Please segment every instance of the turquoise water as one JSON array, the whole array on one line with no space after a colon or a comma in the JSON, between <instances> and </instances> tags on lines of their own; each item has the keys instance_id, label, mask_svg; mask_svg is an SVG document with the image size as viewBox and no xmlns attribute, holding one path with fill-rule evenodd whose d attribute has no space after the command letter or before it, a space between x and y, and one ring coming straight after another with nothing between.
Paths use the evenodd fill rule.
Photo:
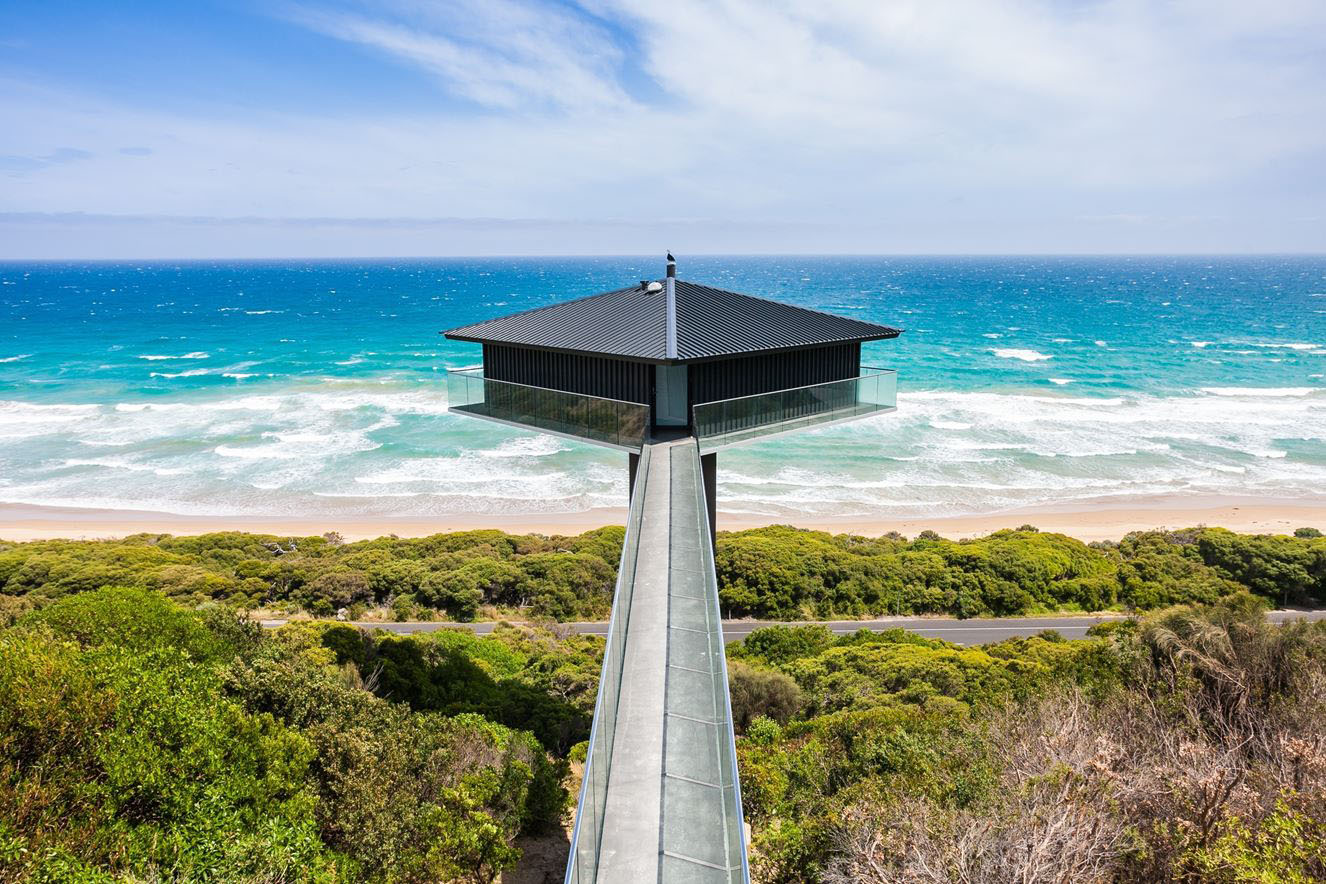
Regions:
<instances>
[{"instance_id":1,"label":"turquoise water","mask_svg":"<svg viewBox=\"0 0 1326 884\"><path fill-rule=\"evenodd\" d=\"M346 517L568 511L625 503L624 455L447 414L444 369L478 362L477 347L442 340L438 330L662 275L661 260L605 258L193 263L0 263L0 502L161 510L190 514ZM724 510L778 515L913 516L984 513L1013 507L1163 495L1321 498L1326 481L1326 258L966 258L682 258L681 277L906 328L901 339L866 344L865 362L901 372L897 414L733 450L720 457L720 499Z\"/></svg>"}]
</instances>

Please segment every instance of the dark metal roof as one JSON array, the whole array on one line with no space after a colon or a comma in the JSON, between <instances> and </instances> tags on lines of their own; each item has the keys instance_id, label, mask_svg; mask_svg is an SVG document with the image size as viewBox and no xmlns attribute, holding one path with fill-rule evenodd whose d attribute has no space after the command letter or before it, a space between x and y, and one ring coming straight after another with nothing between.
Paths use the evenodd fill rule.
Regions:
<instances>
[{"instance_id":1,"label":"dark metal roof","mask_svg":"<svg viewBox=\"0 0 1326 884\"><path fill-rule=\"evenodd\" d=\"M746 353L786 350L821 345L896 337L902 330L676 279L677 361L696 361ZM649 292L638 286L568 301L446 331L446 337L458 340L617 356L630 359L661 362L670 361L666 355L666 297L663 291Z\"/></svg>"}]
</instances>

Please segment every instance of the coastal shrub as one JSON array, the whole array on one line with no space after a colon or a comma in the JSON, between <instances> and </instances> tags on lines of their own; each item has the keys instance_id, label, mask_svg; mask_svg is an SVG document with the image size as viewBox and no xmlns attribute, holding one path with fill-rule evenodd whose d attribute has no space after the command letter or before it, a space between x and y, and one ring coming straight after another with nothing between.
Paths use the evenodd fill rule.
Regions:
<instances>
[{"instance_id":1,"label":"coastal shrub","mask_svg":"<svg viewBox=\"0 0 1326 884\"><path fill-rule=\"evenodd\" d=\"M341 624L302 624L267 633L221 608L189 611L146 589L109 588L63 598L0 630L0 881L198 880L233 881L491 881L519 857L516 836L537 834L559 825L567 804L564 761L550 755L534 736L474 713L444 715L375 696L357 668L382 657L378 639ZM564 654L546 636L520 635L446 646L453 657L471 652L474 668L516 673L535 668L506 706L565 703L535 686L558 670L553 658L594 660L595 639ZM514 649L526 644L542 651L523 656Z\"/></svg>"},{"instance_id":2,"label":"coastal shrub","mask_svg":"<svg viewBox=\"0 0 1326 884\"><path fill-rule=\"evenodd\" d=\"M1326 603L1326 538L1305 538L1280 535L1240 535L1220 528L1208 528L1199 534L1194 545L1195 551L1202 561L1225 577L1278 604Z\"/></svg>"},{"instance_id":3,"label":"coastal shrub","mask_svg":"<svg viewBox=\"0 0 1326 884\"><path fill-rule=\"evenodd\" d=\"M802 702L801 691L793 679L782 673L750 666L734 659L728 665L730 702L734 725L738 732L744 732L752 721L760 717L781 723L785 722L800 709Z\"/></svg>"},{"instance_id":4,"label":"coastal shrub","mask_svg":"<svg viewBox=\"0 0 1326 884\"><path fill-rule=\"evenodd\" d=\"M373 596L367 576L363 572L347 569L322 574L309 582L302 592L305 604L310 610L324 615L341 608L347 608L353 604L370 600Z\"/></svg>"},{"instance_id":5,"label":"coastal shrub","mask_svg":"<svg viewBox=\"0 0 1326 884\"><path fill-rule=\"evenodd\" d=\"M531 732L546 748L559 753L588 737L602 650L602 639L594 636L557 637L538 628L502 626L490 637L479 637L467 631L445 630L427 635L401 636L363 631L351 626L322 623L295 630L288 640L299 639L301 652L308 655L318 648L331 652L328 660L338 666L353 665L357 682L379 696L421 711L450 714L475 713L510 727Z\"/></svg>"},{"instance_id":6,"label":"coastal shrub","mask_svg":"<svg viewBox=\"0 0 1326 884\"><path fill-rule=\"evenodd\" d=\"M948 540L929 530L910 542L896 534L872 538L775 526L719 535L715 560L723 616L786 620L942 614L964 617L1023 615L1049 611L1147 610L1174 604L1211 603L1238 591L1250 591L1276 604L1326 604L1326 538L1310 535L1241 535L1215 528L1136 532L1116 542L1081 543L1066 536L1025 527L968 540ZM229 532L183 538L145 533L117 541L43 541L0 545L0 598L28 598L34 608L66 596L114 585L151 589L189 606L218 602L241 610L264 607L328 616L342 608L371 612L377 606L402 619L443 616L455 620L507 615L568 621L606 618L610 606L624 530L613 526L570 537L507 534L490 529L408 539L387 537L352 543Z\"/></svg>"},{"instance_id":7,"label":"coastal shrub","mask_svg":"<svg viewBox=\"0 0 1326 884\"><path fill-rule=\"evenodd\" d=\"M821 649L782 655L788 636L752 634L752 648L734 647L734 659L754 659L753 647L763 645L783 659L782 668L803 677L807 703L784 724L756 718L738 743L746 817L754 825L751 867L755 880L797 882L929 880L1010 880L1183 881L1322 880L1326 873L1321 847L1326 825L1326 622L1268 623L1264 600L1242 591L1209 606L1189 606L1093 629L1089 639L1068 641L1052 632L966 650L914 637L844 636Z\"/></svg>"},{"instance_id":8,"label":"coastal shrub","mask_svg":"<svg viewBox=\"0 0 1326 884\"><path fill-rule=\"evenodd\" d=\"M729 659L749 659L758 660L770 665L778 666L803 657L813 656L834 645L838 640L826 625L804 625L800 626L774 626L758 629L752 632L743 640L730 646L728 650Z\"/></svg>"},{"instance_id":9,"label":"coastal shrub","mask_svg":"<svg viewBox=\"0 0 1326 884\"><path fill-rule=\"evenodd\" d=\"M1015 568L1051 587L1101 580L1132 560L1147 583L1161 588L1209 578L1221 593L1216 605L1189 605L1091 627L1088 639L1067 640L1054 631L968 648L894 629L837 636L824 626L764 627L728 648L744 811L751 826L753 880L793 882L923 880L925 868L982 882L1049 874L1061 880L1157 881L1322 880L1326 875L1326 623L1270 624L1264 617L1270 600L1241 587L1232 566L1270 560L1312 565L1296 545L1252 543L1248 557L1208 537L1227 565L1202 551L1207 528L1186 532L1150 532L1086 550L1114 569L1093 573L1054 553L1037 573L1016 549L997 567L989 550L943 552L948 541L817 539L861 574L888 558L927 555L1000 580L998 569ZM498 624L484 637L459 627L405 637L329 621L299 621L265 632L221 603L187 608L144 586L128 586L43 598L15 594L19 622L0 630L0 880L491 881L518 861L523 836L559 832L567 817L569 762L588 737L604 640L556 626ZM465 556L468 549L416 549L412 564L441 561L461 571L469 557L518 568L522 557L560 554L538 542L505 545L483 534L482 545L507 556ZM350 565L343 547L320 538L303 567L308 574L371 573L382 546ZM240 535L221 547L237 566L256 560Z\"/></svg>"}]
</instances>

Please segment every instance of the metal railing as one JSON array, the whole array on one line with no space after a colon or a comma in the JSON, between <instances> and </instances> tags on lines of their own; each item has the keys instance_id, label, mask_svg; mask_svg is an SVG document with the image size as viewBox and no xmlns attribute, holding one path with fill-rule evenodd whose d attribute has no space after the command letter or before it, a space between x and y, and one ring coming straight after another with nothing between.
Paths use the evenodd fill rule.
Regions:
<instances>
[{"instance_id":1,"label":"metal railing","mask_svg":"<svg viewBox=\"0 0 1326 884\"><path fill-rule=\"evenodd\" d=\"M897 375L895 370L863 367L858 377L700 404L693 407L694 430L703 452L773 434L808 428L815 425L862 417L896 409Z\"/></svg>"},{"instance_id":2,"label":"metal railing","mask_svg":"<svg viewBox=\"0 0 1326 884\"><path fill-rule=\"evenodd\" d=\"M669 626L663 802L661 883L746 884L749 880L739 777L715 565L698 449L693 442L671 448L673 505L671 527L674 566L669 589Z\"/></svg>"},{"instance_id":3,"label":"metal railing","mask_svg":"<svg viewBox=\"0 0 1326 884\"><path fill-rule=\"evenodd\" d=\"M600 678L590 738L569 854L565 880L570 884L592 884L596 879L604 824L612 754L615 742L617 713L620 700L627 627L629 623L639 549L639 533L649 472L650 448L642 449L637 469L636 486L631 500Z\"/></svg>"},{"instance_id":4,"label":"metal railing","mask_svg":"<svg viewBox=\"0 0 1326 884\"><path fill-rule=\"evenodd\" d=\"M650 421L650 410L648 405L539 387L483 377L482 367L450 369L447 376L448 408L453 411L636 452L645 441Z\"/></svg>"}]
</instances>

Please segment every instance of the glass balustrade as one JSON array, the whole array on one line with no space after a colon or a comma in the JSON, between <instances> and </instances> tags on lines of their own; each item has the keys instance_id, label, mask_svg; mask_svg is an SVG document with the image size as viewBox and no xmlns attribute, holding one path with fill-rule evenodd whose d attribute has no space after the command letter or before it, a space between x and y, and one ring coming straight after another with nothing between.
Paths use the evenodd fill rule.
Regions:
<instances>
[{"instance_id":1,"label":"glass balustrade","mask_svg":"<svg viewBox=\"0 0 1326 884\"><path fill-rule=\"evenodd\" d=\"M485 378L480 367L449 370L447 381L449 410L634 451L644 443L649 424L649 409L647 405Z\"/></svg>"},{"instance_id":2,"label":"glass balustrade","mask_svg":"<svg viewBox=\"0 0 1326 884\"><path fill-rule=\"evenodd\" d=\"M570 884L594 884L599 866L599 849L603 833L611 762L617 729L617 713L621 697L626 637L636 576L636 564L639 553L639 532L649 471L651 448L643 448L637 470L637 484L630 506L612 609L590 739L572 838L566 881Z\"/></svg>"},{"instance_id":3,"label":"glass balustrade","mask_svg":"<svg viewBox=\"0 0 1326 884\"><path fill-rule=\"evenodd\" d=\"M693 410L694 429L702 451L707 452L726 446L754 440L764 436L890 411L896 408L897 374L891 369L863 368L859 377L696 405Z\"/></svg>"}]
</instances>

